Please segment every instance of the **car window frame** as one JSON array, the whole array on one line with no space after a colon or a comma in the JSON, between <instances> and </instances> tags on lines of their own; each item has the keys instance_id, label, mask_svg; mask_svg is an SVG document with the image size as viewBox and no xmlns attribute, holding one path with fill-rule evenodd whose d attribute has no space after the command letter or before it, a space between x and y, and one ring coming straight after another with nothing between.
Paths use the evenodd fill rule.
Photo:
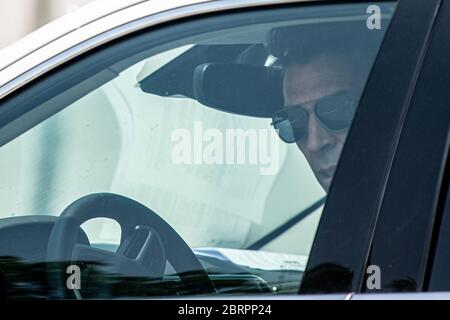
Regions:
<instances>
[{"instance_id":1,"label":"car window frame","mask_svg":"<svg viewBox=\"0 0 450 320\"><path fill-rule=\"evenodd\" d=\"M341 157L346 159L339 162L335 178L325 206L306 272L304 277L309 277L310 271L317 265L330 261L347 265L353 270L353 274L350 285L344 290L340 290L317 283L319 291L329 293L358 291L357 287L363 276L363 268L370 246L370 239L374 229L373 223L364 224L351 236L352 240L356 234L366 240L358 244L358 253L349 252L337 259L337 253L330 250L319 251L325 248L334 248L328 244L339 242L344 243L349 229L331 230L327 227L339 221L338 225L346 222L352 222L361 209L366 209L368 221L374 221L376 213L373 209L379 207L380 198L363 204L361 200L368 192L360 189L353 195L358 204L343 217L339 217L333 212L338 212L342 208L348 207L340 197L344 189L350 187L355 180L353 170L358 167L361 172L372 167L361 164L354 166L355 161L359 161L370 158L368 153L361 153L361 138L359 134L363 132L365 120L376 112L377 105L371 102L372 97L378 94L385 89L383 73L388 67L392 72L392 66L388 65L393 61L401 61L399 56L391 57L390 50L393 41L404 26L406 16L413 14L419 17L418 27L422 28L432 22L430 18L418 8L410 9L405 0L398 0L397 9L391 22L395 21L401 25L387 29L385 37L391 37L390 41L384 41L373 68L360 105L363 111L357 112ZM15 121L31 110L14 109L7 106L13 100L20 103L24 95L39 88L38 84L44 82L70 67L73 61L81 61L84 57L102 49L101 46L68 61L45 74L41 75L25 86L8 95L0 104L0 128ZM326 1L312 2L307 2L254 5L249 7L216 12L215 14L220 15L229 12L252 11L259 9L266 9L293 6L305 6L327 4L334 1ZM369 149L373 148L373 152L388 148L392 145L376 139L365 145ZM410 65L404 66L406 71L411 71L404 78L412 82L416 59L412 56ZM392 93L387 98L394 97L396 102L403 106L402 111L406 108L406 95ZM171 24L192 19L197 20L205 15L201 14L181 20L177 20L151 27L159 29ZM386 177L380 177L379 181L373 188L381 196ZM400 130L400 115L399 115L392 120L390 127L392 131ZM387 157L377 161L379 167L385 167L393 158ZM135 34L129 34L118 40L113 40L110 42L120 41ZM310 293L306 290L299 290L301 294ZM355 154L361 155L357 160L353 155ZM379 176L379 172L375 171L372 175ZM137 32L147 32L148 28ZM409 39L414 43L420 40ZM351 190L356 190L356 186L352 186ZM352 178L346 175L351 172ZM415 0L415 4L421 1Z\"/></svg>"},{"instance_id":2,"label":"car window frame","mask_svg":"<svg viewBox=\"0 0 450 320\"><path fill-rule=\"evenodd\" d=\"M429 215L430 225L427 232L428 247L423 250L421 270L423 284L420 290L432 293L435 292L450 291L450 284L447 271L445 279L435 278L436 267L442 269L443 265L436 265L442 257L440 254L440 241L444 241L449 240L448 236L442 240L442 233L448 231L450 226L450 131L450 111L445 112L445 108L443 105L438 117L447 120L447 131L444 127L437 141L441 146L441 150L436 161L439 164L440 174L434 179L437 191L434 194L435 201L433 207L434 211ZM428 77L422 81L430 81L432 76L434 87L424 89L424 93L430 96L431 103L438 103L448 106L450 103L450 94L444 85L450 83L450 77L444 70L450 70L450 63L447 61L450 56L450 46L447 40L450 38L450 33L446 25L450 18L450 3L444 0L436 25L435 38L432 43L427 57L430 61L428 66L424 64L424 74L426 70ZM446 263L447 268L450 265ZM436 79L437 76L441 78Z\"/></svg>"},{"instance_id":3,"label":"car window frame","mask_svg":"<svg viewBox=\"0 0 450 320\"><path fill-rule=\"evenodd\" d=\"M420 70L417 75L404 123L404 127L397 146L383 201L381 205L370 254L367 265L377 265L381 273L381 288L364 288L366 292L418 292L427 291L431 268L430 260L436 240L436 230L438 226L445 196L444 192L446 178L445 167L448 155L450 126L449 114L446 110L450 101L448 90L444 88L450 79L444 72L450 67L443 59L450 49L443 39L448 39L449 35L447 28L450 10L449 2L439 1L427 46L424 51ZM411 156L418 150L423 151L411 161ZM434 106L433 113L423 106ZM410 199L420 199L419 203Z\"/></svg>"}]
</instances>

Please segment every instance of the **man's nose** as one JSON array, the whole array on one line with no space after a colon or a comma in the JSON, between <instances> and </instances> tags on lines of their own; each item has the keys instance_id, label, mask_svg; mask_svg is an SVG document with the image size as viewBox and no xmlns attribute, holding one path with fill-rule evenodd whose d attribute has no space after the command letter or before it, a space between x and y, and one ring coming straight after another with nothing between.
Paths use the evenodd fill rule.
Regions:
<instances>
[{"instance_id":1,"label":"man's nose","mask_svg":"<svg viewBox=\"0 0 450 320\"><path fill-rule=\"evenodd\" d=\"M317 152L322 149L331 147L333 143L333 138L330 132L322 125L314 114L311 114L308 120L308 129L305 146L309 152Z\"/></svg>"}]
</instances>

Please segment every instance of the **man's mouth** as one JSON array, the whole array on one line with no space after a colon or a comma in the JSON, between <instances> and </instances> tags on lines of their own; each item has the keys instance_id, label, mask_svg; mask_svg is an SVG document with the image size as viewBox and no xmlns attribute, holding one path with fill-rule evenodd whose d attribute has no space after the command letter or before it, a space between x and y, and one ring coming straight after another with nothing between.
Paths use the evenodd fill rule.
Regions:
<instances>
[{"instance_id":1,"label":"man's mouth","mask_svg":"<svg viewBox=\"0 0 450 320\"><path fill-rule=\"evenodd\" d=\"M332 178L336 169L336 165L332 165L332 166L322 169L321 168L318 172L319 176L323 179L327 179L327 180Z\"/></svg>"}]
</instances>

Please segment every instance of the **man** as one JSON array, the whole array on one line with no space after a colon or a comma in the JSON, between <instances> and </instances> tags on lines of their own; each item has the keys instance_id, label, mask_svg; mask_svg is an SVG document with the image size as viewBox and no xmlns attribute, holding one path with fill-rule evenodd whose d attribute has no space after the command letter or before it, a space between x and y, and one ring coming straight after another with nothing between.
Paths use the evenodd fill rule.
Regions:
<instances>
[{"instance_id":1,"label":"man","mask_svg":"<svg viewBox=\"0 0 450 320\"><path fill-rule=\"evenodd\" d=\"M303 153L321 186L328 192L345 141L360 97L381 41L380 34L367 34L364 24L347 23L341 26L336 25L288 27L272 30L269 40L269 49L274 56L278 58L276 65L284 69L283 91L284 108L273 115L273 124L281 139L287 143L295 143Z\"/></svg>"}]
</instances>

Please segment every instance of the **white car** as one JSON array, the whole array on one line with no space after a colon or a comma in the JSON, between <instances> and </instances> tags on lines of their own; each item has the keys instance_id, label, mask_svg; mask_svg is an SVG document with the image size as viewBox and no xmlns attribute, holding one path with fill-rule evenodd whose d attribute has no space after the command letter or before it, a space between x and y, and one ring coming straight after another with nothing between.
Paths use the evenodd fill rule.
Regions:
<instances>
[{"instance_id":1,"label":"white car","mask_svg":"<svg viewBox=\"0 0 450 320\"><path fill-rule=\"evenodd\" d=\"M323 299L449 299L448 248L448 158L450 58L449 34L444 22L450 19L449 2L412 0L336 3L288 0L151 0L98 0L47 25L0 52L0 297L10 299L33 298L75 299L106 298Z\"/></svg>"}]
</instances>

